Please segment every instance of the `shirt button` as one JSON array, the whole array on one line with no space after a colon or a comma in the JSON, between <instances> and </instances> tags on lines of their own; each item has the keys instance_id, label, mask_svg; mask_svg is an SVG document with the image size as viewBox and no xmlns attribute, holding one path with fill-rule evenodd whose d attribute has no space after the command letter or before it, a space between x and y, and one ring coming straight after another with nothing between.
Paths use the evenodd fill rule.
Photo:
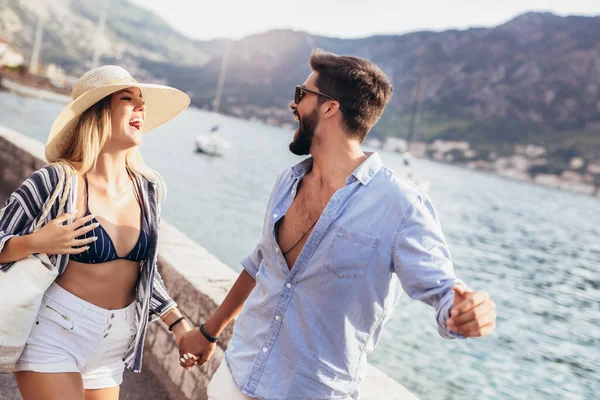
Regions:
<instances>
[{"instance_id":1,"label":"shirt button","mask_svg":"<svg viewBox=\"0 0 600 400\"><path fill-rule=\"evenodd\" d=\"M103 338L106 338L108 335L108 333L104 335Z\"/></svg>"},{"instance_id":2,"label":"shirt button","mask_svg":"<svg viewBox=\"0 0 600 400\"><path fill-rule=\"evenodd\" d=\"M110 324L107 329L108 330L110 330L112 328L112 324Z\"/></svg>"},{"instance_id":3,"label":"shirt button","mask_svg":"<svg viewBox=\"0 0 600 400\"><path fill-rule=\"evenodd\" d=\"M287 285L287 288L291 288L292 287L291 283L287 283L286 287Z\"/></svg>"},{"instance_id":4,"label":"shirt button","mask_svg":"<svg viewBox=\"0 0 600 400\"><path fill-rule=\"evenodd\" d=\"M278 216L279 215L275 213L274 215L273 213L273 218L277 218Z\"/></svg>"},{"instance_id":5,"label":"shirt button","mask_svg":"<svg viewBox=\"0 0 600 400\"><path fill-rule=\"evenodd\" d=\"M269 350L265 347L263 347L262 351L265 353Z\"/></svg>"},{"instance_id":6,"label":"shirt button","mask_svg":"<svg viewBox=\"0 0 600 400\"><path fill-rule=\"evenodd\" d=\"M279 321L281 320L281 317L277 315L275 318L278 322Z\"/></svg>"},{"instance_id":7,"label":"shirt button","mask_svg":"<svg viewBox=\"0 0 600 400\"><path fill-rule=\"evenodd\" d=\"M115 317L114 313L111 313L111 314L110 318L113 319L114 319L114 315Z\"/></svg>"}]
</instances>

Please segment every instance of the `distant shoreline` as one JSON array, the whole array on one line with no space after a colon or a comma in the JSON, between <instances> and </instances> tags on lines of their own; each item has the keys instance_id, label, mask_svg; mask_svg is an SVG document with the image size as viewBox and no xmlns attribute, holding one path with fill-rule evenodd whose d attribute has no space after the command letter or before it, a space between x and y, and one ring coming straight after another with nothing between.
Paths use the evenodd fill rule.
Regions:
<instances>
[{"instance_id":1,"label":"distant shoreline","mask_svg":"<svg viewBox=\"0 0 600 400\"><path fill-rule=\"evenodd\" d=\"M460 163L456 163L424 157L413 156L411 157L443 165L451 166L471 171L482 173L486 175L501 177L511 181L523 182L532 184L537 186L549 188L564 192L572 193L595 198L600 198L600 188L596 189L594 193L585 193L581 191L572 190L559 186L546 184L530 179L520 179L514 176L510 176L481 168L472 168ZM36 96L35 93L31 94L16 92L0 86L0 90L20 97L35 98L46 101L57 101L43 96ZM276 127L262 121L243 118L233 115L217 113L228 118L236 119L241 121L257 123L266 127L284 129L286 128ZM362 146L372 150L402 155L399 151L388 150L367 145ZM204 112L212 113L212 111L203 109L192 105L192 107ZM561 179L559 175L553 175L557 179ZM58 101L62 103L64 101Z\"/></svg>"},{"instance_id":2,"label":"distant shoreline","mask_svg":"<svg viewBox=\"0 0 600 400\"><path fill-rule=\"evenodd\" d=\"M515 182L527 183L533 185L537 187L541 187L558 191L562 193L570 193L581 196L595 198L600 199L600 189L593 194L584 193L563 188L544 184L531 180L518 179L518 178L500 174L489 171L482 169L478 169L470 168L462 164L457 164L436 160L428 159L430 158L414 157L416 158L441 165L456 167L464 170L471 171L508 180L508 181Z\"/></svg>"}]
</instances>

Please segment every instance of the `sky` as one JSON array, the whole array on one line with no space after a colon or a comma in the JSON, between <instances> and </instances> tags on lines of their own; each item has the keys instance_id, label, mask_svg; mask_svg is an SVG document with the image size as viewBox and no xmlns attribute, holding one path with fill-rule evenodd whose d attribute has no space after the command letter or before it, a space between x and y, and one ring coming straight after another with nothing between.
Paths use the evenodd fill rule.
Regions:
<instances>
[{"instance_id":1,"label":"sky","mask_svg":"<svg viewBox=\"0 0 600 400\"><path fill-rule=\"evenodd\" d=\"M176 29L191 38L206 40L227 37L237 39L253 34L279 28L287 28L330 37L355 38L379 34L400 34L422 30L465 29L469 27L488 27L498 25L528 11L548 11L558 15L579 15L600 16L600 0L390 0L300 0L294 1L270 0L130 0L154 12Z\"/></svg>"}]
</instances>

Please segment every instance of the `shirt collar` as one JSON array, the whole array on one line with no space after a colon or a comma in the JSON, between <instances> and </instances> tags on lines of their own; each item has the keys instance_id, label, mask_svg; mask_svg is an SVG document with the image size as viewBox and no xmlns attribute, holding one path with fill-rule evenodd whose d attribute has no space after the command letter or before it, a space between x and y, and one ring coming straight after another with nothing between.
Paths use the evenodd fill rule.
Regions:
<instances>
[{"instance_id":1,"label":"shirt collar","mask_svg":"<svg viewBox=\"0 0 600 400\"><path fill-rule=\"evenodd\" d=\"M364 152L369 157L352 173L351 177L353 177L357 180L363 185L367 185L372 179L383 167L383 163L378 153L374 152Z\"/></svg>"},{"instance_id":2,"label":"shirt collar","mask_svg":"<svg viewBox=\"0 0 600 400\"><path fill-rule=\"evenodd\" d=\"M347 180L348 184L353 177L363 185L367 185L374 176L383 168L383 164L381 159L377 152L365 152L368 158L355 170ZM312 167L314 158L310 157L292 167L292 178L302 178Z\"/></svg>"},{"instance_id":3,"label":"shirt collar","mask_svg":"<svg viewBox=\"0 0 600 400\"><path fill-rule=\"evenodd\" d=\"M292 167L292 177L295 178L302 178L306 173L312 169L313 162L313 158L309 157Z\"/></svg>"}]
</instances>

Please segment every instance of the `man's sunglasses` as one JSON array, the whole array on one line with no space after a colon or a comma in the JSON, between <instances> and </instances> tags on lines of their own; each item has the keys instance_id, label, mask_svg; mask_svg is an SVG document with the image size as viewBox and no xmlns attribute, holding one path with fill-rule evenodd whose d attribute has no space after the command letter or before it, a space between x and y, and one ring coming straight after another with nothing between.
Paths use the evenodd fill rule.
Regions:
<instances>
[{"instance_id":1,"label":"man's sunglasses","mask_svg":"<svg viewBox=\"0 0 600 400\"><path fill-rule=\"evenodd\" d=\"M310 90L298 85L297 84L295 91L294 98L294 102L297 104L301 103L300 102L304 97L306 93L311 93L320 96L324 97L333 101L335 101L339 103L339 101L330 96L320 92ZM341 105L341 103L339 107L342 112L344 111Z\"/></svg>"}]
</instances>

